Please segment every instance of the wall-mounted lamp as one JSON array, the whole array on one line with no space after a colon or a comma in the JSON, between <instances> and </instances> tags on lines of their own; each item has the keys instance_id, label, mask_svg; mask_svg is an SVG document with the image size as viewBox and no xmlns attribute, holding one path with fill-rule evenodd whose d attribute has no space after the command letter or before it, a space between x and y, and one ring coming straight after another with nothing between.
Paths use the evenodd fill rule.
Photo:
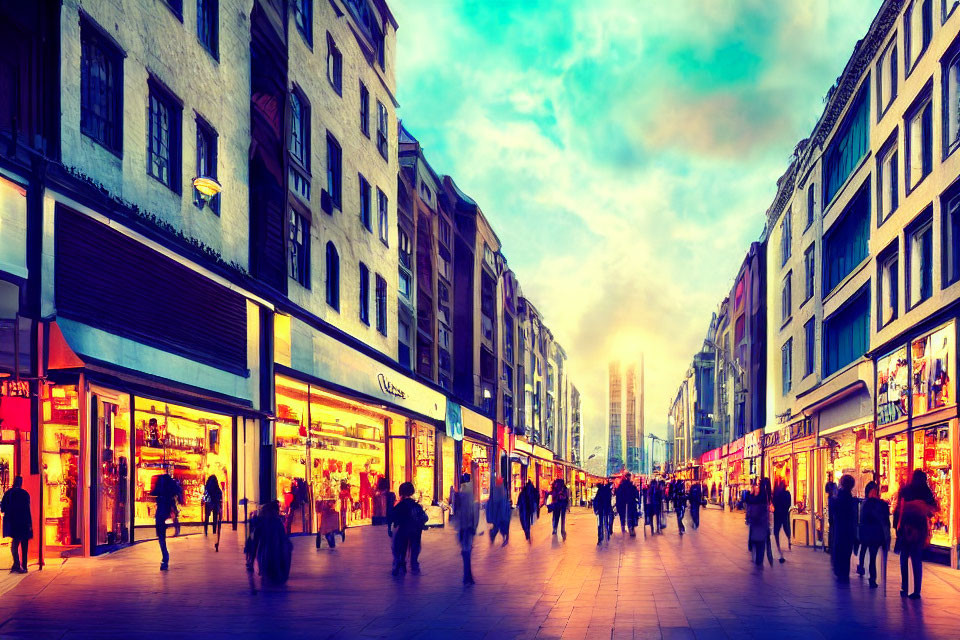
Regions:
<instances>
[{"instance_id":1,"label":"wall-mounted lamp","mask_svg":"<svg viewBox=\"0 0 960 640\"><path fill-rule=\"evenodd\" d=\"M194 179L193 184L199 195L201 203L197 203L202 207L210 204L213 198L222 191L222 185L214 178L202 176Z\"/></svg>"}]
</instances>

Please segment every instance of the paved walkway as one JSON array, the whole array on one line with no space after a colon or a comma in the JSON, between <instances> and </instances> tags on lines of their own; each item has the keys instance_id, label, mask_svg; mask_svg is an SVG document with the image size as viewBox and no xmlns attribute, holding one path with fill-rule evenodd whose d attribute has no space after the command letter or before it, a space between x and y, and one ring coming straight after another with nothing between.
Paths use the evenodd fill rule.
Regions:
<instances>
[{"instance_id":1,"label":"paved walkway","mask_svg":"<svg viewBox=\"0 0 960 640\"><path fill-rule=\"evenodd\" d=\"M567 540L553 539L545 519L535 525L533 542L527 544L514 520L513 537L505 549L479 538L474 557L475 587L462 587L460 559L452 529L425 531L422 575L393 579L389 574L390 558L384 528L349 529L346 542L333 550L315 551L312 538L296 537L292 576L287 585L251 595L241 553L241 537L225 531L220 553L213 553L212 540L194 536L170 540L171 567L168 573L158 572L159 554L155 544L144 543L104 557L68 559L61 567L32 572L0 597L0 638L63 639L85 638L110 639L142 638L224 640L237 637L306 638L623 638L766 638L811 640L821 638L960 638L959 573L942 567L927 568L923 601L904 601L899 596L897 557L892 555L887 590L871 590L856 575L847 587L836 587L830 576L828 558L821 552L799 548L788 554L788 563L758 570L748 560L742 515L711 509L702 514L701 529L678 538L674 520L663 536L626 538L617 533L609 544L597 549L593 515L578 509L569 517Z\"/></svg>"}]
</instances>

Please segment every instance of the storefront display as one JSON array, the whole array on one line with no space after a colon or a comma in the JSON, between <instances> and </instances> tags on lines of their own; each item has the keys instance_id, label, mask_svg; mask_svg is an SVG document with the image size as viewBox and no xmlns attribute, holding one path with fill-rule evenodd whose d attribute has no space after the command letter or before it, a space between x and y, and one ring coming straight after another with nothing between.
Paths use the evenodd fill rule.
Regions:
<instances>
[{"instance_id":1,"label":"storefront display","mask_svg":"<svg viewBox=\"0 0 960 640\"><path fill-rule=\"evenodd\" d=\"M232 417L169 403L152 398L134 397L134 406L136 479L134 502L135 525L145 527L149 532L154 524L156 501L151 494L159 475L169 473L180 486L183 501L173 519L176 526L201 523L203 519L203 496L205 483L211 475L216 477L225 497L232 494L232 458L233 440ZM227 509L229 501L225 500L224 521L232 517Z\"/></svg>"},{"instance_id":2,"label":"storefront display","mask_svg":"<svg viewBox=\"0 0 960 640\"><path fill-rule=\"evenodd\" d=\"M900 489L909 481L909 465L906 433L901 433L894 436L889 436L878 440L877 445L879 457L880 497L890 503L893 507Z\"/></svg>"},{"instance_id":3,"label":"storefront display","mask_svg":"<svg viewBox=\"0 0 960 640\"><path fill-rule=\"evenodd\" d=\"M413 423L414 435L413 439L414 449L414 467L413 482L416 492L414 497L425 507L433 503L436 477L435 473L436 461L436 429L431 426L419 423Z\"/></svg>"},{"instance_id":4,"label":"storefront display","mask_svg":"<svg viewBox=\"0 0 960 640\"><path fill-rule=\"evenodd\" d=\"M914 451L914 469L921 469L926 473L929 485L940 508L933 516L931 544L939 546L950 546L951 537L950 524L952 519L951 498L952 463L950 433L947 425L941 425L936 427L915 431L913 435Z\"/></svg>"},{"instance_id":5,"label":"storefront display","mask_svg":"<svg viewBox=\"0 0 960 640\"><path fill-rule=\"evenodd\" d=\"M92 420L96 420L96 440L99 451L96 484L96 521L97 529L94 543L98 545L124 544L130 542L128 503L129 488L130 412L130 395L91 385Z\"/></svg>"},{"instance_id":6,"label":"storefront display","mask_svg":"<svg viewBox=\"0 0 960 640\"><path fill-rule=\"evenodd\" d=\"M909 386L909 364L907 358L907 348L904 346L881 358L877 362L877 425L881 426L894 423L907 417L908 405L910 395Z\"/></svg>"},{"instance_id":7,"label":"storefront display","mask_svg":"<svg viewBox=\"0 0 960 640\"><path fill-rule=\"evenodd\" d=\"M442 477L440 489L441 489L441 499L449 501L452 491L456 486L457 482L456 473L457 469L456 462L456 441L451 437L445 433L441 435L441 465Z\"/></svg>"},{"instance_id":8,"label":"storefront display","mask_svg":"<svg viewBox=\"0 0 960 640\"><path fill-rule=\"evenodd\" d=\"M950 324L932 333L912 341L911 350L912 414L914 418L954 403L954 392L952 387L955 332L954 323Z\"/></svg>"},{"instance_id":9,"label":"storefront display","mask_svg":"<svg viewBox=\"0 0 960 640\"><path fill-rule=\"evenodd\" d=\"M826 460L825 471L831 474L836 483L844 475L850 475L855 479L854 496L863 497L862 492L868 482L873 481L876 477L874 459L874 430L871 422L820 437L829 447L829 454Z\"/></svg>"},{"instance_id":10,"label":"storefront display","mask_svg":"<svg viewBox=\"0 0 960 640\"><path fill-rule=\"evenodd\" d=\"M80 518L78 500L80 437L79 397L76 385L48 385L44 387L43 408L43 428L41 446L41 473L43 485L43 522L42 543L48 548L65 549L80 546Z\"/></svg>"},{"instance_id":11,"label":"storefront display","mask_svg":"<svg viewBox=\"0 0 960 640\"><path fill-rule=\"evenodd\" d=\"M469 473L474 486L475 499L485 503L489 498L490 492L490 447L464 437L462 457L461 473Z\"/></svg>"}]
</instances>

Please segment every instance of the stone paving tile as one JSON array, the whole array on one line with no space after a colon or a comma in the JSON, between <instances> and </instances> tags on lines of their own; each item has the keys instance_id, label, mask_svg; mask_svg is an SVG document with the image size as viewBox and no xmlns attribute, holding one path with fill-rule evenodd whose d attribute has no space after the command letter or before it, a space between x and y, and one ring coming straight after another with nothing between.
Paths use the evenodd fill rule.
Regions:
<instances>
[{"instance_id":1,"label":"stone paving tile","mask_svg":"<svg viewBox=\"0 0 960 640\"><path fill-rule=\"evenodd\" d=\"M242 536L225 530L220 554L201 535L171 539L171 571L160 573L156 547L148 542L98 559L73 558L0 585L0 639L125 638L201 638L215 640L253 635L281 638L422 638L511 639L547 638L652 639L801 638L805 640L871 638L960 638L960 572L937 566L925 566L924 599L918 603L899 599L897 557L889 558L887 590L871 590L855 575L848 587L838 588L830 577L829 558L821 552L800 548L785 552L787 564L754 568L745 549L746 530L742 516L710 509L702 515L702 528L679 539L671 528L662 536L615 537L602 547L596 547L592 513L576 510L568 520L568 539L553 538L544 523L535 524L532 543L514 538L507 547L490 546L478 538L473 562L477 585L465 589L460 583L460 560L453 531L432 529L424 534L421 576L389 577L389 541L382 528L350 529L346 543L317 552L310 537L295 537L294 566L289 583L251 593L241 554Z\"/></svg>"}]
</instances>

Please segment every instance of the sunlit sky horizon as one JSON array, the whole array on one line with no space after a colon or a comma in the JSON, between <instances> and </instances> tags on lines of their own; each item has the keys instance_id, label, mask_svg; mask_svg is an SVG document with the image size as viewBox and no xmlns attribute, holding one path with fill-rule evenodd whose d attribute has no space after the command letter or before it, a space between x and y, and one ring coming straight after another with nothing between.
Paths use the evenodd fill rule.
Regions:
<instances>
[{"instance_id":1,"label":"sunlit sky horizon","mask_svg":"<svg viewBox=\"0 0 960 640\"><path fill-rule=\"evenodd\" d=\"M428 160L439 175L448 174L478 203L503 243L503 252L522 286L568 354L572 381L583 394L584 457L606 443L607 361L646 355L645 423L647 432L664 437L668 406L695 352L700 348L712 314L726 294L751 241L758 240L777 183L797 142L807 136L823 111L823 99L878 10L882 0L683 0L667 3L627 0L393 0L389 3L398 21L397 81L400 119L424 147Z\"/></svg>"}]
</instances>

